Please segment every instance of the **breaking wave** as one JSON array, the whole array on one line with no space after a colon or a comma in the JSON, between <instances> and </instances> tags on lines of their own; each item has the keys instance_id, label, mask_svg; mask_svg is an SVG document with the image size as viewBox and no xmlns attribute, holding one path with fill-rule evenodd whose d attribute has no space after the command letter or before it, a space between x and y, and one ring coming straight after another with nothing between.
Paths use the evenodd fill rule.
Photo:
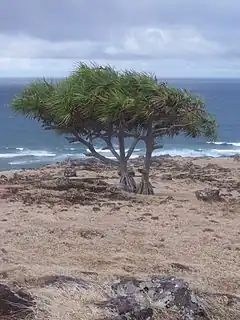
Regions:
<instances>
[{"instance_id":1,"label":"breaking wave","mask_svg":"<svg viewBox=\"0 0 240 320\"><path fill-rule=\"evenodd\" d=\"M240 142L207 142L207 144L210 144L224 146L229 146L240 147Z\"/></svg>"},{"instance_id":2,"label":"breaking wave","mask_svg":"<svg viewBox=\"0 0 240 320\"><path fill-rule=\"evenodd\" d=\"M238 154L240 154L240 149L225 149L227 150L221 149L198 149L194 150L190 149L173 149L171 150L163 150L158 152L154 152L155 157L156 156L165 155L175 156L190 157L213 157L217 158L218 157L227 157L232 156Z\"/></svg>"},{"instance_id":3,"label":"breaking wave","mask_svg":"<svg viewBox=\"0 0 240 320\"><path fill-rule=\"evenodd\" d=\"M56 148L52 150L48 150L40 149L42 150L29 149L21 147L13 148L8 148L8 147L0 149L0 170L3 169L16 167L18 168L39 166L42 164L49 164L59 162L73 158L86 158L82 149L65 146L67 147L60 149ZM158 150L153 153L154 156L160 156L165 155L187 157L228 157L236 154L240 155L240 142L209 142L202 148L195 149L192 146L183 148L166 145L163 149ZM110 151L99 148L96 148L96 151L110 159L115 159ZM131 159L144 155L144 150L138 147L132 155ZM118 153L119 150L115 149Z\"/></svg>"},{"instance_id":4,"label":"breaking wave","mask_svg":"<svg viewBox=\"0 0 240 320\"><path fill-rule=\"evenodd\" d=\"M55 157L56 155L56 153L51 152L43 150L29 150L22 148L16 148L16 151L18 152L12 152L0 153L0 159L3 158L10 159L8 158L23 157L30 157L28 156L37 157Z\"/></svg>"}]
</instances>

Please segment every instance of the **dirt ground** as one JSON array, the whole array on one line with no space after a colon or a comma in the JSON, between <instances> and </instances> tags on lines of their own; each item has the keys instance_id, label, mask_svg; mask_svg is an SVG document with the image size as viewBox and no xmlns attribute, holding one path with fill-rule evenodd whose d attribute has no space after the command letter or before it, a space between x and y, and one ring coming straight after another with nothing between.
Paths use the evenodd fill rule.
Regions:
<instances>
[{"instance_id":1,"label":"dirt ground","mask_svg":"<svg viewBox=\"0 0 240 320\"><path fill-rule=\"evenodd\" d=\"M142 277L149 275L172 275L187 281L193 289L210 296L221 297L215 301L220 311L216 313L216 319L240 319L240 308L226 303L226 297L233 295L240 298L240 162L233 158L223 159L196 159L160 157L154 159L151 179L155 192L154 196L129 195L119 191L116 186L118 179L115 169L108 168L96 162L88 163L75 163L78 177L73 180L75 184L67 187L63 172L66 165L62 164L18 172L0 172L0 281L27 289L38 299L38 309L34 311L36 319L95 319L104 315L94 305L94 301L103 299L108 295L107 282L119 276L128 275ZM96 286L84 293L75 285L68 286L46 285L46 277L57 275L93 281ZM212 201L199 201L194 192L206 188L220 188L220 199ZM135 160L131 165L138 168L141 160ZM140 179L140 174L136 173L136 180Z\"/></svg>"}]
</instances>

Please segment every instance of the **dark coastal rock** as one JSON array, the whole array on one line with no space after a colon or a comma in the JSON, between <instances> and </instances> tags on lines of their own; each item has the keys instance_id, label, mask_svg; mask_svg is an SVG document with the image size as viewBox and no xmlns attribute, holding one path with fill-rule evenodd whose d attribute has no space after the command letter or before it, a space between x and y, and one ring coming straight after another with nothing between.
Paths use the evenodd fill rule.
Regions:
<instances>
[{"instance_id":1,"label":"dark coastal rock","mask_svg":"<svg viewBox=\"0 0 240 320\"><path fill-rule=\"evenodd\" d=\"M103 169L105 170L112 167L111 165L104 163L97 159L93 158L88 158L86 159L69 159L61 163L59 163L60 167L62 165L69 167L77 167L79 171L80 170L84 170L98 172Z\"/></svg>"},{"instance_id":2,"label":"dark coastal rock","mask_svg":"<svg viewBox=\"0 0 240 320\"><path fill-rule=\"evenodd\" d=\"M3 184L7 182L8 180L8 179L5 175L1 175L0 178L0 184Z\"/></svg>"},{"instance_id":3,"label":"dark coastal rock","mask_svg":"<svg viewBox=\"0 0 240 320\"><path fill-rule=\"evenodd\" d=\"M223 199L220 194L220 189L216 188L210 189L206 188L208 189L199 190L195 192L196 198L199 200L208 202L217 201L223 201Z\"/></svg>"},{"instance_id":4,"label":"dark coastal rock","mask_svg":"<svg viewBox=\"0 0 240 320\"><path fill-rule=\"evenodd\" d=\"M210 170L214 171L225 172L231 172L231 169L230 168L226 168L221 166L217 164L211 163L208 164L204 167L202 168L206 171L210 171Z\"/></svg>"},{"instance_id":5,"label":"dark coastal rock","mask_svg":"<svg viewBox=\"0 0 240 320\"><path fill-rule=\"evenodd\" d=\"M190 178L191 179L192 178L189 173L183 172L181 172L174 175L175 180L176 179L185 179Z\"/></svg>"},{"instance_id":6,"label":"dark coastal rock","mask_svg":"<svg viewBox=\"0 0 240 320\"><path fill-rule=\"evenodd\" d=\"M143 320L157 319L153 316L158 312L164 311L166 315L175 315L174 319L185 320L210 320L208 313L200 300L189 287L187 283L180 279L172 277L155 276L146 281L142 281L134 278L124 278L112 285L112 289L115 295L115 297L104 303L104 307L109 308L115 315L110 319L119 320L126 320L128 319Z\"/></svg>"},{"instance_id":7,"label":"dark coastal rock","mask_svg":"<svg viewBox=\"0 0 240 320\"><path fill-rule=\"evenodd\" d=\"M122 201L128 201L130 200L136 202L135 197L124 191L119 189L100 178L62 177L58 177L54 176L49 178L35 180L27 185L23 183L18 184L17 188L14 186L7 187L5 191L1 194L1 198L7 199L10 201L22 201L25 205L40 204L47 204L51 206L58 204L70 205L77 204L86 205L101 204L108 205L109 201L119 200Z\"/></svg>"},{"instance_id":8,"label":"dark coastal rock","mask_svg":"<svg viewBox=\"0 0 240 320\"><path fill-rule=\"evenodd\" d=\"M20 320L24 318L32 313L32 308L30 308L34 306L33 298L29 294L24 292L20 290L16 290L11 289L8 285L4 284L0 284L0 318L9 316L13 319L17 319L18 316Z\"/></svg>"},{"instance_id":9,"label":"dark coastal rock","mask_svg":"<svg viewBox=\"0 0 240 320\"><path fill-rule=\"evenodd\" d=\"M173 179L172 174L168 173L164 173L166 174L162 174L161 177L162 180L172 180Z\"/></svg>"},{"instance_id":10,"label":"dark coastal rock","mask_svg":"<svg viewBox=\"0 0 240 320\"><path fill-rule=\"evenodd\" d=\"M64 171L64 176L67 177L75 177L77 176L77 172L75 167L66 167Z\"/></svg>"},{"instance_id":11,"label":"dark coastal rock","mask_svg":"<svg viewBox=\"0 0 240 320\"><path fill-rule=\"evenodd\" d=\"M238 154L236 154L232 156L233 160L236 161L240 161L240 155Z\"/></svg>"}]
</instances>

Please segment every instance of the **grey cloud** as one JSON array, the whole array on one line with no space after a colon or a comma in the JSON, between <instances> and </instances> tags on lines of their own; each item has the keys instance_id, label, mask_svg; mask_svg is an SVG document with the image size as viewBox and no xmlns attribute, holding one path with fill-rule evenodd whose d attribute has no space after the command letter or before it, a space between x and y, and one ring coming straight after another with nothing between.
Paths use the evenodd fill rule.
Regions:
<instances>
[{"instance_id":1,"label":"grey cloud","mask_svg":"<svg viewBox=\"0 0 240 320\"><path fill-rule=\"evenodd\" d=\"M124 61L131 60L155 61L161 59L190 59L194 58L195 61L199 59L223 56L227 54L226 48L217 42L206 40L200 33L189 28L165 28L160 29L156 28L138 28L134 29L130 29L129 32L118 38L110 41L70 41L54 42L22 35L17 37L13 36L0 35L0 57L15 59L19 58L36 59L73 59L78 60L87 59L98 60L96 59L115 60L120 60Z\"/></svg>"},{"instance_id":2,"label":"grey cloud","mask_svg":"<svg viewBox=\"0 0 240 320\"><path fill-rule=\"evenodd\" d=\"M80 0L76 1L72 0L23 0L21 1L9 0L0 4L0 31L11 34L22 33L32 36L53 41L70 40L91 40L104 39L109 28L116 22L117 11L118 7L114 5L114 1L108 0L103 2L90 0L88 1ZM108 16L109 11L111 14Z\"/></svg>"},{"instance_id":3,"label":"grey cloud","mask_svg":"<svg viewBox=\"0 0 240 320\"><path fill-rule=\"evenodd\" d=\"M122 30L126 30L130 27L156 26L181 25L191 25L202 30L206 34L214 38L221 38L222 29L236 33L240 24L239 20L240 4L239 0L194 0L140 0L87 0L23 0L19 1L13 0L9 0L0 2L0 31L11 34L22 33L28 34L32 36L53 41L57 41L69 39L76 40L105 40L118 35Z\"/></svg>"},{"instance_id":4,"label":"grey cloud","mask_svg":"<svg viewBox=\"0 0 240 320\"><path fill-rule=\"evenodd\" d=\"M240 56L240 51L236 39L240 38L240 21L239 17L240 7L240 0L104 0L1 0L0 5L0 40L0 57L35 59L70 59L74 60L89 59L95 60L100 59L116 61L142 61L156 64L158 60L165 59L182 59L187 62L211 59L225 59L232 58L237 60ZM167 30L178 30L167 43L158 39L149 42L143 31L148 28ZM136 43L125 45L126 37L136 30ZM189 39L184 38L184 31L192 31L192 35L187 34ZM134 45L140 50L134 50Z\"/></svg>"}]
</instances>

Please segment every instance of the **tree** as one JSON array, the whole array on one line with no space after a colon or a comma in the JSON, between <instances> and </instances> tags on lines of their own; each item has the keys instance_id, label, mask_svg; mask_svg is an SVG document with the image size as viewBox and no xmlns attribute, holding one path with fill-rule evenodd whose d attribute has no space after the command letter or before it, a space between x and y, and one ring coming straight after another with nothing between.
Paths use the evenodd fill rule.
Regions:
<instances>
[{"instance_id":1,"label":"tree","mask_svg":"<svg viewBox=\"0 0 240 320\"><path fill-rule=\"evenodd\" d=\"M146 146L146 154L142 181L137 190L138 193L152 194L153 190L149 180L149 174L153 150L160 147L155 141L160 136L167 135L172 136L183 132L191 136L207 135L212 136L215 129L215 121L210 121L202 102L185 90L183 91L173 88L165 83L158 83L155 76L146 73L126 70L119 72L109 66L102 67L95 64L89 65L81 63L69 77L55 83L45 81L45 79L32 83L13 99L12 104L13 110L42 122L44 129L51 129L63 134L72 134L68 138L68 142L80 142L89 150L86 155L95 157L104 162L119 167L120 177L120 182L127 191L136 192L136 184L133 177L128 171L128 162L138 142L142 139ZM105 147L111 151L116 160L108 159L96 151L95 144L100 138L105 143ZM131 145L126 153L125 148L125 138L131 139ZM119 153L113 143L114 136L118 141Z\"/></svg>"},{"instance_id":2,"label":"tree","mask_svg":"<svg viewBox=\"0 0 240 320\"><path fill-rule=\"evenodd\" d=\"M142 171L142 180L137 189L137 193L148 194L153 194L153 188L149 180L149 175L151 163L152 153L158 146L156 142L158 138L166 135L172 137L182 133L189 137L195 138L198 137L206 137L209 139L216 139L216 120L210 115L209 115L202 100L188 91L173 88L164 83L159 84L158 90L151 97L144 111L145 115L144 135L139 138L144 141L146 148L144 167Z\"/></svg>"},{"instance_id":3,"label":"tree","mask_svg":"<svg viewBox=\"0 0 240 320\"><path fill-rule=\"evenodd\" d=\"M139 125L133 120L136 118L138 109L144 106L145 101L143 96L138 94L147 82L154 83L153 79L144 74L126 71L122 73L117 72L112 68L108 66L103 68L96 65L89 66L81 64L70 77L60 83L55 91L47 102L48 108L56 115L55 120L57 126L69 131L75 136L69 142L80 142L86 146L90 151L86 156L93 156L105 162L119 166L120 182L127 191L134 192L136 189L136 184L132 175L128 172L127 164L139 140L137 136L140 136ZM117 160L110 160L97 153L94 147L94 143L96 139L102 139L106 144L105 149L109 149ZM125 152L125 137L132 138L132 142L127 152ZM117 152L112 142L113 136L118 139L119 152ZM134 132L134 138L131 137Z\"/></svg>"}]
</instances>

